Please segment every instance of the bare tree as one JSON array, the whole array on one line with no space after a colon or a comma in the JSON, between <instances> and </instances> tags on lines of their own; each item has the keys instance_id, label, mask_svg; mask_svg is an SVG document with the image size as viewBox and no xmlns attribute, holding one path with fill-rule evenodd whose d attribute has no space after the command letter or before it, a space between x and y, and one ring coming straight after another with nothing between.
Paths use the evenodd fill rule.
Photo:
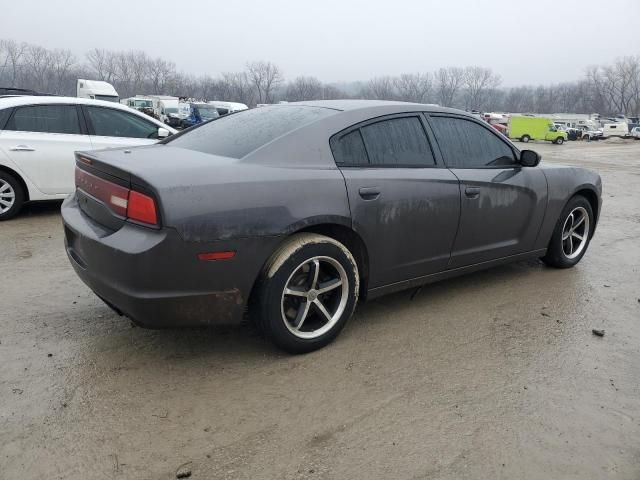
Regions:
<instances>
[{"instance_id":1,"label":"bare tree","mask_svg":"<svg viewBox=\"0 0 640 480\"><path fill-rule=\"evenodd\" d=\"M328 85L324 84L323 87L322 99L328 100L331 99L345 99L350 97L344 91L337 87L332 85Z\"/></svg>"},{"instance_id":2,"label":"bare tree","mask_svg":"<svg viewBox=\"0 0 640 480\"><path fill-rule=\"evenodd\" d=\"M567 112L637 115L640 111L640 56L623 57L608 65L588 67L582 80L557 85L523 86L508 89L500 88L500 77L487 68L477 66L441 68L434 73L403 74L397 77L375 77L366 82L346 85L344 91L334 86L324 84L315 77L300 76L283 87L284 78L281 70L272 63L263 61L248 63L245 71L198 77L176 72L175 64L161 58L152 59L144 51L130 51L118 52L95 48L88 52L84 61L80 63L69 50L48 49L40 46L0 38L0 84L63 94L73 94L77 78L91 78L105 80L113 84L122 97L138 94L160 93L193 98L231 100L254 106L258 103L272 103L278 95L291 100L347 98L359 90L359 97L377 99L395 99L423 103L434 99L444 106L462 106L466 108L538 113Z\"/></svg>"},{"instance_id":3,"label":"bare tree","mask_svg":"<svg viewBox=\"0 0 640 480\"><path fill-rule=\"evenodd\" d=\"M272 103L274 92L284 80L282 72L278 66L270 62L260 61L255 61L247 64L247 71L248 77L256 89L258 103Z\"/></svg>"},{"instance_id":4,"label":"bare tree","mask_svg":"<svg viewBox=\"0 0 640 480\"><path fill-rule=\"evenodd\" d=\"M175 64L164 60L160 58L157 58L148 64L148 68L150 87L153 94L162 94L175 73Z\"/></svg>"},{"instance_id":5,"label":"bare tree","mask_svg":"<svg viewBox=\"0 0 640 480\"><path fill-rule=\"evenodd\" d=\"M435 74L436 91L438 100L439 103L444 106L453 106L464 81L464 69L457 67L447 67L445 68L440 68Z\"/></svg>"},{"instance_id":6,"label":"bare tree","mask_svg":"<svg viewBox=\"0 0 640 480\"><path fill-rule=\"evenodd\" d=\"M23 68L23 57L29 45L23 42L19 43L12 40L0 40L0 79L12 86L17 86L17 83Z\"/></svg>"},{"instance_id":7,"label":"bare tree","mask_svg":"<svg viewBox=\"0 0 640 480\"><path fill-rule=\"evenodd\" d=\"M300 76L289 83L286 89L286 99L290 101L317 100L322 99L324 93L322 84L316 77L310 77Z\"/></svg>"},{"instance_id":8,"label":"bare tree","mask_svg":"<svg viewBox=\"0 0 640 480\"><path fill-rule=\"evenodd\" d=\"M52 52L51 58L52 72L51 81L49 88L53 91L61 93L71 94L74 90L75 85L70 85L69 79L70 75L75 67L76 61L75 57L70 50L59 49Z\"/></svg>"},{"instance_id":9,"label":"bare tree","mask_svg":"<svg viewBox=\"0 0 640 480\"><path fill-rule=\"evenodd\" d=\"M394 83L394 78L387 76L382 77L376 77L371 79L364 88L361 93L364 98L384 100L391 100L396 98Z\"/></svg>"},{"instance_id":10,"label":"bare tree","mask_svg":"<svg viewBox=\"0 0 640 480\"><path fill-rule=\"evenodd\" d=\"M484 108L485 97L488 90L496 88L500 84L501 80L499 76L493 73L491 69L477 66L470 66L465 68L462 81L465 91L465 106L466 110L475 109L479 110Z\"/></svg>"},{"instance_id":11,"label":"bare tree","mask_svg":"<svg viewBox=\"0 0 640 480\"><path fill-rule=\"evenodd\" d=\"M229 100L243 103L249 106L254 106L256 102L256 92L247 72L240 72L236 73L222 73L222 80L227 86L229 93Z\"/></svg>"},{"instance_id":12,"label":"bare tree","mask_svg":"<svg viewBox=\"0 0 640 480\"><path fill-rule=\"evenodd\" d=\"M418 103L427 103L431 94L433 83L431 74L427 73L416 73L414 74L403 74L394 79L394 85L400 100Z\"/></svg>"},{"instance_id":13,"label":"bare tree","mask_svg":"<svg viewBox=\"0 0 640 480\"><path fill-rule=\"evenodd\" d=\"M95 48L87 53L86 56L90 67L99 80L103 80L114 84L117 78L118 68L117 54L114 52L102 49Z\"/></svg>"}]
</instances>

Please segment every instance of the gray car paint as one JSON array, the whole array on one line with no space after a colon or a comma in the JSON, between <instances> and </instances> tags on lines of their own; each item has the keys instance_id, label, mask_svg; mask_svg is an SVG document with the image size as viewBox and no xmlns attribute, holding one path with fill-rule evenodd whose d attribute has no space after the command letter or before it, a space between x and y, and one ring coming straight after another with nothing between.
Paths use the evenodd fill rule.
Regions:
<instances>
[{"instance_id":1,"label":"gray car paint","mask_svg":"<svg viewBox=\"0 0 640 480\"><path fill-rule=\"evenodd\" d=\"M153 326L208 324L240 320L261 269L286 236L312 226L342 225L361 237L369 253L369 289L372 296L501 263L543 254L561 210L573 193L584 189L594 194L599 212L601 184L597 173L575 168L524 167L475 169L446 169L438 152L436 169L337 168L329 146L329 137L355 124L375 117L408 112L465 113L435 106L377 101L329 101L302 103L311 106L335 109L336 114L289 132L238 160L173 147L169 141L161 145L87 153L96 169L154 194L160 203L161 231L127 224L115 232L108 232L81 211L76 194L64 202L62 210L67 233L67 251L78 274L96 293L140 323ZM237 258L223 262L197 262L198 251L237 250ZM380 187L381 193L375 201L361 199L358 193L360 187ZM142 237L164 234L162 242L131 252L131 245L146 245ZM463 197L465 185L481 186L482 194L474 200ZM284 105L262 108L288 108Z\"/></svg>"}]
</instances>

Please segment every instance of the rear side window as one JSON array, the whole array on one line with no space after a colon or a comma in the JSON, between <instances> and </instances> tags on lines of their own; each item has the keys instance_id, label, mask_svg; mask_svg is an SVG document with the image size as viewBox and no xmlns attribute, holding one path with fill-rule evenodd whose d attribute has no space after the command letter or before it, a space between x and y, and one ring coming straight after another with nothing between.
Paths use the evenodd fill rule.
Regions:
<instances>
[{"instance_id":1,"label":"rear side window","mask_svg":"<svg viewBox=\"0 0 640 480\"><path fill-rule=\"evenodd\" d=\"M5 108L7 109L0 110L0 130L3 130L12 110L11 108Z\"/></svg>"},{"instance_id":2,"label":"rear side window","mask_svg":"<svg viewBox=\"0 0 640 480\"><path fill-rule=\"evenodd\" d=\"M166 142L172 146L198 151L205 153L235 158L241 158L273 140L293 130L336 113L335 110L314 107L281 105L277 106L256 108L221 117L174 138Z\"/></svg>"},{"instance_id":3,"label":"rear side window","mask_svg":"<svg viewBox=\"0 0 640 480\"><path fill-rule=\"evenodd\" d=\"M478 168L494 166L509 166L515 164L514 152L507 144L486 128L470 120L450 117L431 117L431 121L438 144L442 152L446 165L451 168Z\"/></svg>"},{"instance_id":4,"label":"rear side window","mask_svg":"<svg viewBox=\"0 0 640 480\"><path fill-rule=\"evenodd\" d=\"M408 117L404 118L396 118L378 122L361 128L362 134L371 165L390 166L434 166L435 162L427 137L420 120L416 117Z\"/></svg>"},{"instance_id":5,"label":"rear side window","mask_svg":"<svg viewBox=\"0 0 640 480\"><path fill-rule=\"evenodd\" d=\"M368 165L368 159L367 154L362 137L359 129L358 129L340 137L333 137L330 142L333 155L337 164L344 165Z\"/></svg>"},{"instance_id":6,"label":"rear side window","mask_svg":"<svg viewBox=\"0 0 640 480\"><path fill-rule=\"evenodd\" d=\"M95 135L99 136L154 139L158 137L158 127L154 124L143 119L133 114L115 109L89 106L85 107Z\"/></svg>"},{"instance_id":7,"label":"rear side window","mask_svg":"<svg viewBox=\"0 0 640 480\"><path fill-rule=\"evenodd\" d=\"M76 107L71 105L35 105L31 106L17 107L13 115L6 125L5 130L48 133L75 134L81 134L80 125Z\"/></svg>"}]
</instances>

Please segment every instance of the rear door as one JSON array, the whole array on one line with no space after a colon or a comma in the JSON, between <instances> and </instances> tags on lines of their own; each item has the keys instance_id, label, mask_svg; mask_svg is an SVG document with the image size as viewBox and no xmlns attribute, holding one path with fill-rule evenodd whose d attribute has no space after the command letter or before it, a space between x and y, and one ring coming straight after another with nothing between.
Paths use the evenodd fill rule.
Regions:
<instances>
[{"instance_id":1,"label":"rear door","mask_svg":"<svg viewBox=\"0 0 640 480\"><path fill-rule=\"evenodd\" d=\"M453 174L437 161L430 144L428 128L420 113L383 117L354 126L332 137L331 144L335 159L345 177L354 228L362 237L367 245L370 265L369 287L374 288L440 271L446 268L457 227L460 208L458 180Z\"/></svg>"},{"instance_id":2,"label":"rear door","mask_svg":"<svg viewBox=\"0 0 640 480\"><path fill-rule=\"evenodd\" d=\"M158 126L142 117L119 109L99 106L88 106L83 106L92 144L95 149L101 148L133 146L152 144L158 142Z\"/></svg>"},{"instance_id":3,"label":"rear door","mask_svg":"<svg viewBox=\"0 0 640 480\"><path fill-rule=\"evenodd\" d=\"M74 191L74 173L75 161L74 152L78 150L86 150L91 148L91 143L83 124L77 107L73 105L49 104L51 105L32 105L16 107L0 135L0 147L40 191L46 194L66 194Z\"/></svg>"},{"instance_id":4,"label":"rear door","mask_svg":"<svg viewBox=\"0 0 640 480\"><path fill-rule=\"evenodd\" d=\"M518 254L532 250L544 216L547 199L547 187L546 178L539 167L522 167L518 161L519 153L500 135L484 123L460 116L431 114L428 117L445 163L460 181L462 205L459 230L453 248L448 268L455 268Z\"/></svg>"}]
</instances>

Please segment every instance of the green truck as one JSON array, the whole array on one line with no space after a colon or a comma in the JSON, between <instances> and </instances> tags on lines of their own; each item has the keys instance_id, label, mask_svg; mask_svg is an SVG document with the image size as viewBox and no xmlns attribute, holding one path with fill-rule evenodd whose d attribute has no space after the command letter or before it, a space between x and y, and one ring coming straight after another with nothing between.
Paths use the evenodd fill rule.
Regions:
<instances>
[{"instance_id":1,"label":"green truck","mask_svg":"<svg viewBox=\"0 0 640 480\"><path fill-rule=\"evenodd\" d=\"M516 139L526 143L532 140L544 140L552 142L559 145L563 143L567 140L567 132L558 130L551 119L542 117L520 116L512 116L509 120L508 137L511 139Z\"/></svg>"}]
</instances>

